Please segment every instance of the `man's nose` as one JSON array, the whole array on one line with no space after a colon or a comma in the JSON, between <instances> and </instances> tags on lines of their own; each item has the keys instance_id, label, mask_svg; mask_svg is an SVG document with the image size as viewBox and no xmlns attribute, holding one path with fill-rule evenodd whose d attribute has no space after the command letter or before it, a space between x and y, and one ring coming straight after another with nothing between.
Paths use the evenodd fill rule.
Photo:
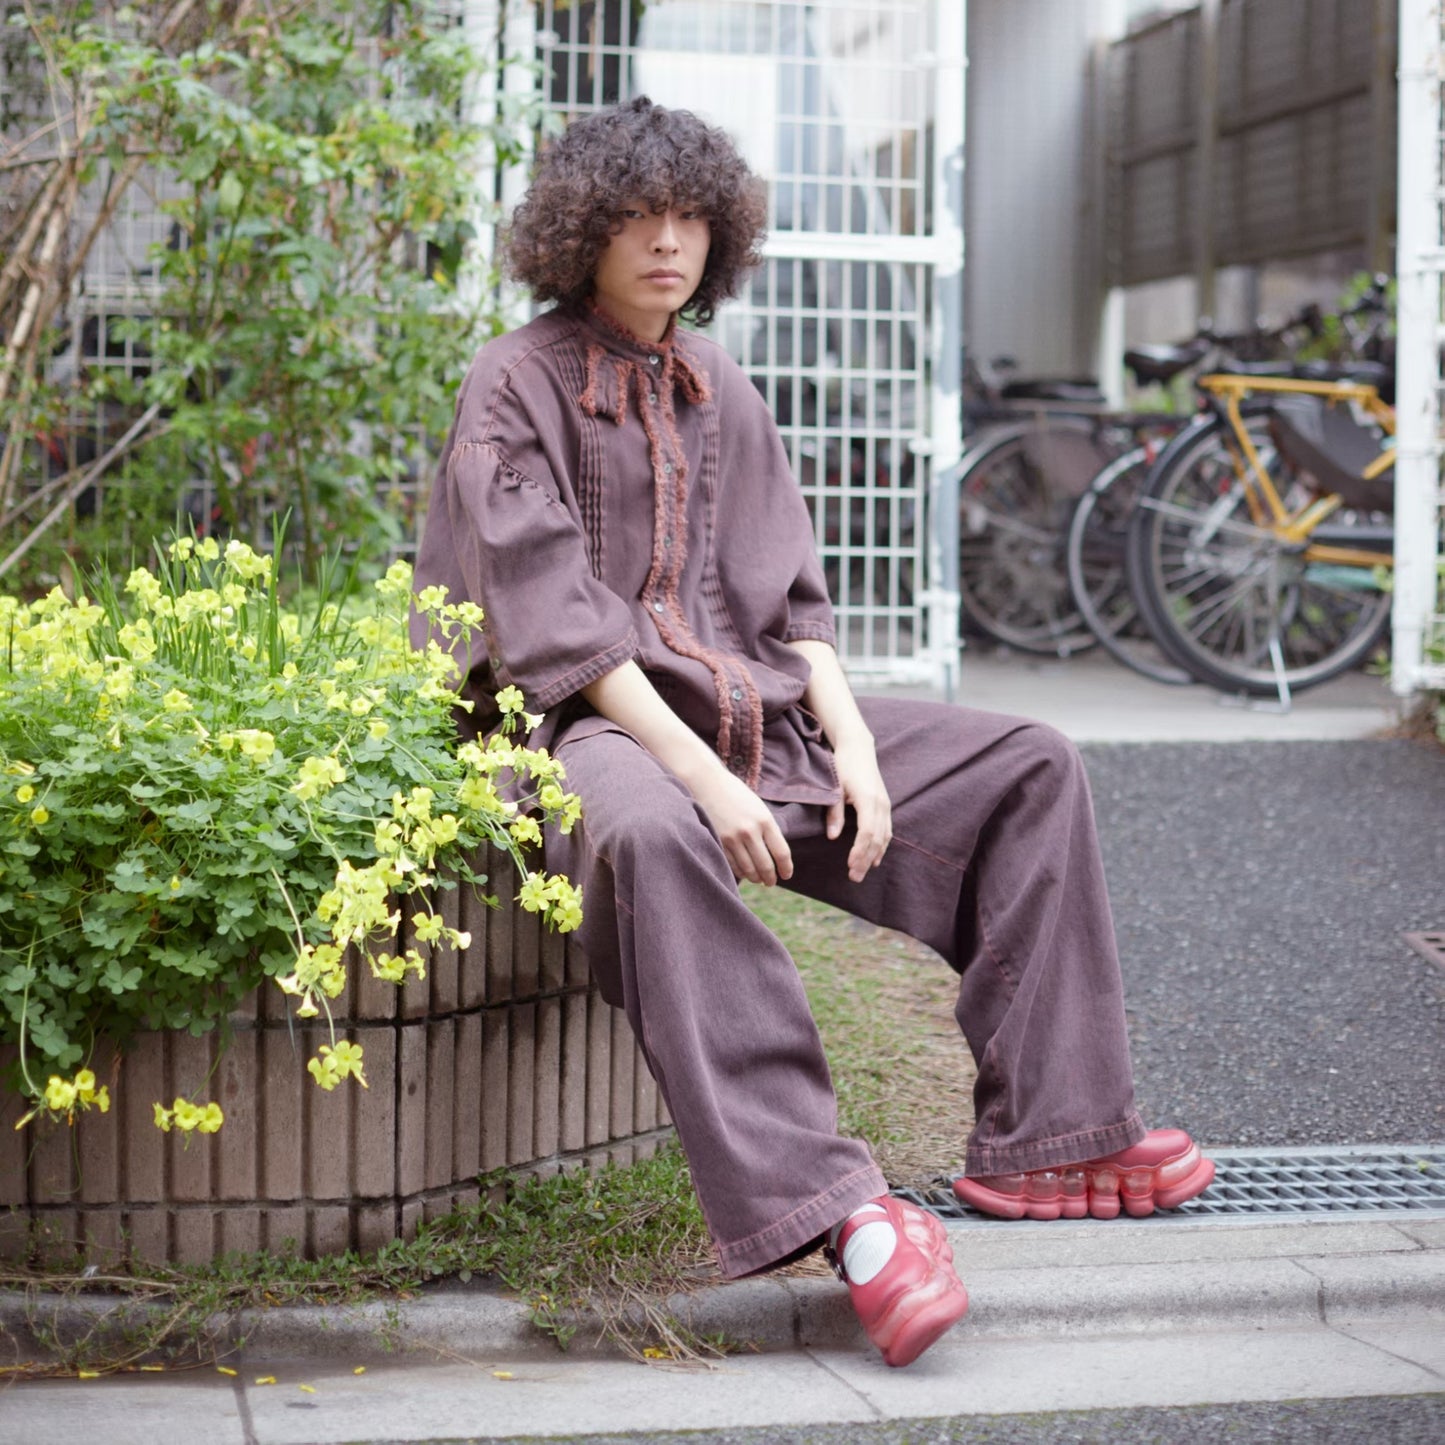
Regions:
<instances>
[{"instance_id":1,"label":"man's nose","mask_svg":"<svg viewBox=\"0 0 1445 1445\"><path fill-rule=\"evenodd\" d=\"M670 211L659 217L653 240L653 248L659 251L675 251L678 247L675 219Z\"/></svg>"}]
</instances>

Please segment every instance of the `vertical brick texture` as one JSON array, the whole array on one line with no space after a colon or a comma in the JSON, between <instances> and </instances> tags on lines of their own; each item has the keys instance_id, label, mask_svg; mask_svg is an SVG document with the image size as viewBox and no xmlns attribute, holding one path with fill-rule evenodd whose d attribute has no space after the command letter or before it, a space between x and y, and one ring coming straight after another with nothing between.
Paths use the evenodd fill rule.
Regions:
<instances>
[{"instance_id":1,"label":"vertical brick texture","mask_svg":"<svg viewBox=\"0 0 1445 1445\"><path fill-rule=\"evenodd\" d=\"M352 957L350 988L333 1004L331 1025L295 1020L291 1003L270 983L261 985L231 1016L229 1045L219 1049L217 1035L151 1034L134 1039L122 1053L101 1042L88 1063L111 1089L112 1109L81 1114L73 1129L40 1116L18 1134L12 1125L28 1107L16 1094L0 1094L0 1259L73 1252L91 1263L206 1260L221 1252L294 1249L311 1257L347 1249L372 1250L478 1195L478 1176L505 1166L541 1173L645 1156L668 1117L624 1016L600 1000L579 950L514 905L519 878L506 856L489 852L475 863L487 882L438 891L433 901L448 924L472 935L467 949L425 944L429 976L400 989L374 978L362 957ZM305 1066L333 1036L362 1044L368 1088L349 1080L330 1092L319 1089ZM220 1103L226 1122L216 1135L162 1133L154 1125L152 1106L179 1098ZM0 1072L14 1061L14 1047L0 1047Z\"/></svg>"}]
</instances>

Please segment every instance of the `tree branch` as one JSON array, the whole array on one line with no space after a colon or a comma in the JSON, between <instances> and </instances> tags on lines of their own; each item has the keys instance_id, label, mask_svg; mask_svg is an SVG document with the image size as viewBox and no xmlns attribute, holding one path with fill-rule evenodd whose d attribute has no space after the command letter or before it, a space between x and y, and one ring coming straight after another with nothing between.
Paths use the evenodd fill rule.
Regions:
<instances>
[{"instance_id":1,"label":"tree branch","mask_svg":"<svg viewBox=\"0 0 1445 1445\"><path fill-rule=\"evenodd\" d=\"M108 466L132 447L162 410L161 403L155 403L134 423L113 447L89 466L69 487L59 502L39 521L25 538L0 564L0 577L4 576L67 511L84 490L95 482Z\"/></svg>"}]
</instances>

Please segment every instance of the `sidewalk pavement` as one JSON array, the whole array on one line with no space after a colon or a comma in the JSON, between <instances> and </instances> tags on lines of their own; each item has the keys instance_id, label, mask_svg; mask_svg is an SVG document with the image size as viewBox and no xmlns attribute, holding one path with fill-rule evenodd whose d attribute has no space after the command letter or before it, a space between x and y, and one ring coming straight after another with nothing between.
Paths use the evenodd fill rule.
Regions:
<instances>
[{"instance_id":1,"label":"sidewalk pavement","mask_svg":"<svg viewBox=\"0 0 1445 1445\"><path fill-rule=\"evenodd\" d=\"M1384 679L1356 671L1294 696L1284 712L1275 699L1238 700L1199 685L1166 686L1131 672L1098 649L1063 660L1025 655L974 643L964 652L954 701L960 704L1037 719L1055 726L1077 743L1210 742L1341 740L1369 737L1394 726L1399 718L1398 704ZM860 684L858 691L936 696L928 688L898 689Z\"/></svg>"},{"instance_id":2,"label":"sidewalk pavement","mask_svg":"<svg viewBox=\"0 0 1445 1445\"><path fill-rule=\"evenodd\" d=\"M828 1278L760 1279L710 1288L676 1302L694 1328L754 1345L710 1369L640 1364L592 1349L584 1335L563 1355L529 1326L524 1305L484 1288L442 1288L411 1301L340 1310L277 1309L238 1323L246 1340L229 1377L209 1369L93 1380L27 1382L0 1393L0 1443L63 1445L94 1436L112 1445L164 1445L204 1437L208 1445L399 1441L698 1429L710 1440L749 1426L771 1430L1076 1409L1445 1394L1445 1213L1279 1219L1252 1217L1065 1223L949 1222L949 1232L973 1305L965 1321L911 1368L891 1372L862 1339L843 1288ZM1309 1100L1346 1089L1362 1058L1375 1060L1376 1091L1389 1092L1390 1060L1362 1046L1369 1014L1431 1075L1438 989L1428 965L1410 959L1393 930L1431 922L1442 899L1430 820L1438 784L1412 749L1395 743L1357 808L1268 818L1245 858L1210 858L1204 873L1240 890L1256 853L1294 879L1311 916L1333 913L1336 936L1306 938L1310 975L1330 996L1308 1007L1350 1016L1339 1042L1303 1016L1295 984L1254 959L1189 888L1202 869L1189 832L1170 854L1148 820L1186 797L1198 836L1217 834L1262 784L1279 787L1278 758L1256 780L1253 741L1368 739L1393 721L1392 699L1380 681L1354 675L1299 698L1289 715L1225 707L1203 689L1166 689L1091 657L1060 663L970 655L965 660L961 701L1048 719L1081 742L1239 742L1232 786L1189 787L1216 754L1143 767L1137 750L1100 758L1115 859L1143 888L1200 917L1200 954L1223 957L1217 977L1190 975L1198 1017L1174 1041L1161 1014L1140 1060L1156 1094L1159 1077L1184 1078L1194 1107L1214 1099L1235 1144L1247 1123L1267 1142L1323 1142L1334 1135L1326 1115L1270 1114L1258 1090ZM1248 1051L1230 1039L1228 1008L1259 1030L1277 1015L1295 1050L1353 1049L1355 1063L1297 1080L1283 1069L1250 1083ZM1419 832L1409 864L1393 859L1394 883L1367 888L1380 917L1359 901L1330 909L1349 879L1375 876L1329 835L1326 824L1351 830L1352 847L1376 856L1372 827ZM1163 1008L1150 989L1173 988L1146 931L1129 947L1154 969L1131 981L1144 1024ZM1438 1138L1437 1106L1424 1097L1389 1115L1387 1137ZM1338 792L1340 773L1313 754L1284 790ZM1381 816L1378 787L1404 789L1413 812ZM1299 871L1282 844L1321 847L1320 866ZM1247 922L1251 938L1283 957L1288 950L1262 922ZM24 1313L15 1297L0 1301L0 1322L17 1331ZM1348 981L1367 971L1373 1003L1349 996ZM1152 923L1125 886L1124 913ZM1342 1093L1358 1128L1374 1124Z\"/></svg>"},{"instance_id":3,"label":"sidewalk pavement","mask_svg":"<svg viewBox=\"0 0 1445 1445\"><path fill-rule=\"evenodd\" d=\"M227 1360L234 1378L207 1368L177 1374L23 1383L0 1395L0 1439L20 1445L72 1445L76 1439L104 1438L108 1445L161 1445L204 1437L208 1445L389 1441L792 1426L1234 1401L1272 1401L1445 1393L1445 1217L1394 1217L1244 1223L1168 1219L1098 1223L949 1223L949 1234L973 1303L967 1319L911 1368L890 1371L862 1338L843 1288L829 1279L761 1279L711 1287L677 1301L678 1311L700 1332L721 1331L756 1348L709 1368L642 1365L596 1349L582 1335L564 1355L529 1326L522 1302L485 1291L444 1288L400 1305L256 1312L236 1325L246 1344ZM4 1317L17 1324L13 1297Z\"/></svg>"}]
</instances>

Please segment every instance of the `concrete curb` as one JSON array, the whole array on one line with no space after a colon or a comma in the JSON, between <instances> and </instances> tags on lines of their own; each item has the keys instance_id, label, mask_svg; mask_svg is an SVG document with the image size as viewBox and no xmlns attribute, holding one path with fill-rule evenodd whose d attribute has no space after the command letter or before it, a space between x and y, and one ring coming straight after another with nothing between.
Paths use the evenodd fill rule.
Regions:
<instances>
[{"instance_id":1,"label":"concrete curb","mask_svg":"<svg viewBox=\"0 0 1445 1445\"><path fill-rule=\"evenodd\" d=\"M1401 1317L1445 1316L1445 1219L1355 1219L1238 1225L1176 1225L1148 1230L1115 1225L1031 1226L950 1225L950 1235L972 1302L960 1332L981 1339L1151 1335L1231 1329L1290 1329ZM311 1359L358 1361L406 1353L488 1359L558 1355L555 1344L532 1325L525 1303L485 1287L446 1287L406 1300L335 1306L248 1310L216 1324L219 1337L239 1347L248 1362ZM763 1352L861 1345L862 1337L845 1290L831 1279L791 1277L742 1280L675 1296L669 1303L677 1317L700 1335L720 1334ZM19 1359L47 1353L32 1324L71 1337L120 1312L115 1299L94 1295L52 1300L0 1293L0 1336ZM619 1353L582 1320L568 1352L585 1358Z\"/></svg>"}]
</instances>

